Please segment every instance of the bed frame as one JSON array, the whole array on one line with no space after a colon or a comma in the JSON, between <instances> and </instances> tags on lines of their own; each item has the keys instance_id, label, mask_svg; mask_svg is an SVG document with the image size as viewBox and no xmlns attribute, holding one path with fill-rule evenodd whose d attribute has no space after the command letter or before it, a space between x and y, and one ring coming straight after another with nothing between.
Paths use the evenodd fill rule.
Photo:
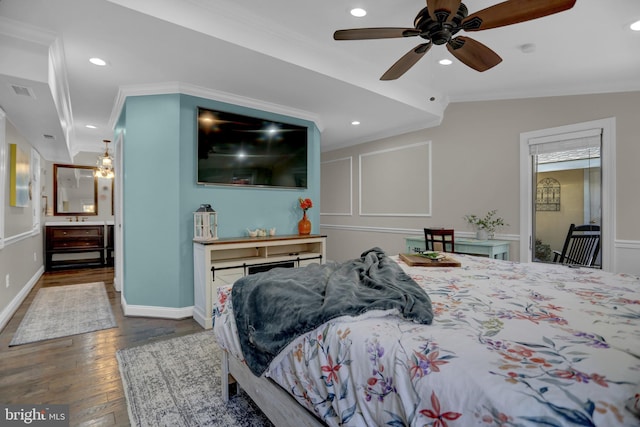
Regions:
<instances>
[{"instance_id":1,"label":"bed frame","mask_svg":"<svg viewBox=\"0 0 640 427\"><path fill-rule=\"evenodd\" d=\"M229 400L230 388L236 388L235 392L239 391L237 387L242 387L251 398L273 424L279 427L297 427L301 426L326 427L326 425L313 414L301 405L289 394L273 381L265 377L258 377L253 374L248 367L236 358L229 355L228 351L222 350L221 378L222 396L225 402Z\"/></svg>"}]
</instances>

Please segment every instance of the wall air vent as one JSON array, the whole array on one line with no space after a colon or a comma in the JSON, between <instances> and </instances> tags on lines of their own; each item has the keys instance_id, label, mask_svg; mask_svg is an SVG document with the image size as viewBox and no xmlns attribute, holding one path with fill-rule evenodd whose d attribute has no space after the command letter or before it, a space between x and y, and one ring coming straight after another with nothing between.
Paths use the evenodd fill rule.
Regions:
<instances>
[{"instance_id":1,"label":"wall air vent","mask_svg":"<svg viewBox=\"0 0 640 427\"><path fill-rule=\"evenodd\" d=\"M34 94L32 89L28 87L12 84L11 86L14 91L16 95L29 97L35 99L35 94Z\"/></svg>"}]
</instances>

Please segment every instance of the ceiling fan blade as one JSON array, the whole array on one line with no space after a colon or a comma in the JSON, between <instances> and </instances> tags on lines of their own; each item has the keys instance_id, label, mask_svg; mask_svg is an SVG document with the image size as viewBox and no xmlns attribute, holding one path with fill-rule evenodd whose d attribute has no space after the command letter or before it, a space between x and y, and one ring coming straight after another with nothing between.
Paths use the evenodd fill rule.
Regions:
<instances>
[{"instance_id":1,"label":"ceiling fan blade","mask_svg":"<svg viewBox=\"0 0 640 427\"><path fill-rule=\"evenodd\" d=\"M451 54L466 65L478 71L483 72L497 65L502 61L501 57L492 50L483 44L471 38L463 36L458 36L450 41L447 45L447 48Z\"/></svg>"},{"instance_id":2,"label":"ceiling fan blade","mask_svg":"<svg viewBox=\"0 0 640 427\"><path fill-rule=\"evenodd\" d=\"M417 46L402 57L384 73L380 80L394 80L400 77L414 65L428 52L432 45L431 41Z\"/></svg>"},{"instance_id":3,"label":"ceiling fan blade","mask_svg":"<svg viewBox=\"0 0 640 427\"><path fill-rule=\"evenodd\" d=\"M564 11L572 8L577 0L509 0L484 9L470 15L462 21L462 26L465 31L476 31L489 29L509 25L539 18Z\"/></svg>"},{"instance_id":4,"label":"ceiling fan blade","mask_svg":"<svg viewBox=\"0 0 640 427\"><path fill-rule=\"evenodd\" d=\"M338 30L334 32L334 40L355 40L374 39L395 38L417 36L422 32L414 28L379 27L377 28L365 28Z\"/></svg>"},{"instance_id":5,"label":"ceiling fan blade","mask_svg":"<svg viewBox=\"0 0 640 427\"><path fill-rule=\"evenodd\" d=\"M439 20L436 12L444 10L448 12L447 22L451 22L451 21L456 14L461 4L461 0L427 0L427 6L430 15L433 20L438 22L444 22L445 19Z\"/></svg>"}]
</instances>

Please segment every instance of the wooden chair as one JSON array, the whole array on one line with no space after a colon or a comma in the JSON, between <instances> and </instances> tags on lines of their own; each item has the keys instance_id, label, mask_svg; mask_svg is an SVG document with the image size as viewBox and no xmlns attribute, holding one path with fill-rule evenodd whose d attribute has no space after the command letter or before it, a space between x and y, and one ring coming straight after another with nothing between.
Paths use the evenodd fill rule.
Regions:
<instances>
[{"instance_id":1,"label":"wooden chair","mask_svg":"<svg viewBox=\"0 0 640 427\"><path fill-rule=\"evenodd\" d=\"M577 226L571 223L562 251L560 252L554 250L554 257L553 262L558 263L594 267L596 264L600 247L600 226L596 225L583 225Z\"/></svg>"},{"instance_id":2,"label":"wooden chair","mask_svg":"<svg viewBox=\"0 0 640 427\"><path fill-rule=\"evenodd\" d=\"M455 252L455 248L454 229L436 229L424 228L426 251L430 251Z\"/></svg>"}]
</instances>

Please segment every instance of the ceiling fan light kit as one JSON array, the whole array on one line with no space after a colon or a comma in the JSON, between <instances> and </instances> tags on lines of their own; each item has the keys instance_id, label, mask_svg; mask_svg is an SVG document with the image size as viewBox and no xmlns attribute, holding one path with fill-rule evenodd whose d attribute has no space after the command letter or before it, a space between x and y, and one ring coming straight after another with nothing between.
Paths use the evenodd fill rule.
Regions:
<instances>
[{"instance_id":1,"label":"ceiling fan light kit","mask_svg":"<svg viewBox=\"0 0 640 427\"><path fill-rule=\"evenodd\" d=\"M483 72L499 64L502 60L499 55L483 44L469 37L455 34L461 31L478 31L510 25L544 17L570 9L575 5L576 0L508 0L469 15L466 5L459 0L426 0L427 6L419 12L414 21L414 28L382 27L338 30L334 34L334 40L359 40L410 37L418 36L426 40L405 54L382 75L381 80L393 80L402 76L426 54L433 45L445 45L451 54L470 68Z\"/></svg>"}]
</instances>

